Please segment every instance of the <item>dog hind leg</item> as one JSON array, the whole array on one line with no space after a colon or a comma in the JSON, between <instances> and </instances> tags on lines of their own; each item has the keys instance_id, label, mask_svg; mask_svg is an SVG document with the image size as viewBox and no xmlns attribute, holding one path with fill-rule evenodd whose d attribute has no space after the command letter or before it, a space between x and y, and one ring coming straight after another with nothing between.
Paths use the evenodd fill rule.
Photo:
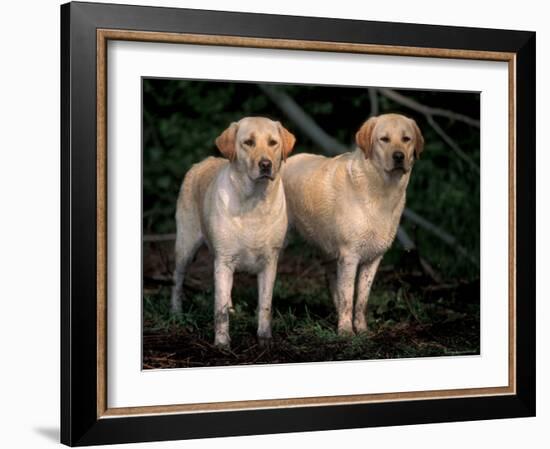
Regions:
<instances>
[{"instance_id":1,"label":"dog hind leg","mask_svg":"<svg viewBox=\"0 0 550 449\"><path fill-rule=\"evenodd\" d=\"M177 234L175 248L175 267L173 275L173 279L174 285L172 290L171 303L171 310L173 314L181 313L183 296L183 285L186 270L203 242L203 239L198 222L198 218L190 217L188 219L178 220L177 225Z\"/></svg>"},{"instance_id":2,"label":"dog hind leg","mask_svg":"<svg viewBox=\"0 0 550 449\"><path fill-rule=\"evenodd\" d=\"M354 312L354 318L353 322L356 333L366 332L367 328L366 313L368 300L370 293L371 287L381 259L381 256L372 262L363 264L359 268L357 277L356 296L356 300Z\"/></svg>"},{"instance_id":3,"label":"dog hind leg","mask_svg":"<svg viewBox=\"0 0 550 449\"><path fill-rule=\"evenodd\" d=\"M338 303L337 280L336 272L337 268L336 261L330 261L325 263L325 278L329 292L333 302L335 308L337 311L339 307Z\"/></svg>"}]
</instances>

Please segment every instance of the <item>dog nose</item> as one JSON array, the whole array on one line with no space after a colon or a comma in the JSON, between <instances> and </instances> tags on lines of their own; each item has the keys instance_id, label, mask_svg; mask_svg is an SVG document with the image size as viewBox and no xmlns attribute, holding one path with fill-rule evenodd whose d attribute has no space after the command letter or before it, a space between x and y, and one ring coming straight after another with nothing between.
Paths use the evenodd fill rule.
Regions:
<instances>
[{"instance_id":1,"label":"dog nose","mask_svg":"<svg viewBox=\"0 0 550 449\"><path fill-rule=\"evenodd\" d=\"M261 159L259 162L259 167L262 172L270 172L272 167L272 163L270 160L266 159Z\"/></svg>"},{"instance_id":2,"label":"dog nose","mask_svg":"<svg viewBox=\"0 0 550 449\"><path fill-rule=\"evenodd\" d=\"M404 154L402 151L395 151L392 156L395 163L402 163L404 160L405 155Z\"/></svg>"}]
</instances>

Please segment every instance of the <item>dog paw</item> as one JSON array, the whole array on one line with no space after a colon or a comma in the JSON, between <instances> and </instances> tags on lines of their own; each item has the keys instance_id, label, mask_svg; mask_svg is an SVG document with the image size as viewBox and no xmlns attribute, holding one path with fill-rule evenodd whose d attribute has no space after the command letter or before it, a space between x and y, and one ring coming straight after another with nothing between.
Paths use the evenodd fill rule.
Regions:
<instances>
[{"instance_id":1,"label":"dog paw","mask_svg":"<svg viewBox=\"0 0 550 449\"><path fill-rule=\"evenodd\" d=\"M182 307L181 300L178 300L174 301L173 299L171 306L171 314L174 315L178 315L182 313Z\"/></svg>"},{"instance_id":2,"label":"dog paw","mask_svg":"<svg viewBox=\"0 0 550 449\"><path fill-rule=\"evenodd\" d=\"M260 337L259 335L258 340L258 346L263 349L267 349L271 348L272 344L272 338L270 337Z\"/></svg>"},{"instance_id":3,"label":"dog paw","mask_svg":"<svg viewBox=\"0 0 550 449\"><path fill-rule=\"evenodd\" d=\"M351 325L347 326L339 326L338 329L338 335L341 337L350 337L354 335L355 333Z\"/></svg>"},{"instance_id":4,"label":"dog paw","mask_svg":"<svg viewBox=\"0 0 550 449\"><path fill-rule=\"evenodd\" d=\"M367 324L366 320L362 319L364 320L355 320L354 323L354 328L356 333L359 334L364 334L368 332Z\"/></svg>"},{"instance_id":5,"label":"dog paw","mask_svg":"<svg viewBox=\"0 0 550 449\"><path fill-rule=\"evenodd\" d=\"M219 349L224 350L229 350L230 348L230 340L228 336L222 335L217 336L215 337L214 346Z\"/></svg>"}]
</instances>

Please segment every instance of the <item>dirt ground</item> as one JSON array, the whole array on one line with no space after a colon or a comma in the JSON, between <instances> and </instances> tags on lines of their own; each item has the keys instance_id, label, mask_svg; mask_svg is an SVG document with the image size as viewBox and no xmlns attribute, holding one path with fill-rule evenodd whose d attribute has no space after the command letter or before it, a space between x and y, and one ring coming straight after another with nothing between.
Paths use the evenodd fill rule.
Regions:
<instances>
[{"instance_id":1,"label":"dirt ground","mask_svg":"<svg viewBox=\"0 0 550 449\"><path fill-rule=\"evenodd\" d=\"M231 350L221 350L213 346L212 275L212 260L206 249L200 250L189 271L185 286L186 298L181 316L173 317L169 311L173 242L153 242L144 245L143 344L143 369L149 369L277 363L286 363L467 355L479 354L479 280L456 280L440 282L424 271L414 256L402 258L398 264L382 264L375 281L371 295L367 317L369 330L366 334L344 338L336 335L336 315L326 287L323 268L319 258L300 247L287 249L281 257L273 302L273 341L269 348L258 347L256 339L256 281L253 276L238 274L235 279L233 293L235 312L230 318L231 334Z\"/></svg>"}]
</instances>

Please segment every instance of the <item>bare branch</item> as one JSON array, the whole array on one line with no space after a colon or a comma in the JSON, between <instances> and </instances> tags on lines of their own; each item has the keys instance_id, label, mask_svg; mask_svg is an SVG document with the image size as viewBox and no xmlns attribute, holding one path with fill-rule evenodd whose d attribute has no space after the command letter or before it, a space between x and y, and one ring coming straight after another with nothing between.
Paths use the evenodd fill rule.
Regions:
<instances>
[{"instance_id":1,"label":"bare branch","mask_svg":"<svg viewBox=\"0 0 550 449\"><path fill-rule=\"evenodd\" d=\"M435 121L431 115L426 116L428 122L436 132L453 151L463 160L478 174L480 173L480 168L461 148Z\"/></svg>"},{"instance_id":2,"label":"bare branch","mask_svg":"<svg viewBox=\"0 0 550 449\"><path fill-rule=\"evenodd\" d=\"M337 155L350 150L324 131L294 100L294 99L284 92L271 85L259 84L260 89L278 106L281 111L287 115L289 119L305 133L317 145L327 154L332 155Z\"/></svg>"},{"instance_id":3,"label":"bare branch","mask_svg":"<svg viewBox=\"0 0 550 449\"><path fill-rule=\"evenodd\" d=\"M428 116L440 116L448 118L452 120L460 121L477 128L480 128L480 121L462 114L456 113L452 111L443 109L430 107L422 104L411 98L405 96L389 88L379 88L380 93L396 102L416 111Z\"/></svg>"},{"instance_id":4,"label":"bare branch","mask_svg":"<svg viewBox=\"0 0 550 449\"><path fill-rule=\"evenodd\" d=\"M370 104L370 117L377 116L379 113L379 104L378 93L376 88L367 88L368 92Z\"/></svg>"}]
</instances>

